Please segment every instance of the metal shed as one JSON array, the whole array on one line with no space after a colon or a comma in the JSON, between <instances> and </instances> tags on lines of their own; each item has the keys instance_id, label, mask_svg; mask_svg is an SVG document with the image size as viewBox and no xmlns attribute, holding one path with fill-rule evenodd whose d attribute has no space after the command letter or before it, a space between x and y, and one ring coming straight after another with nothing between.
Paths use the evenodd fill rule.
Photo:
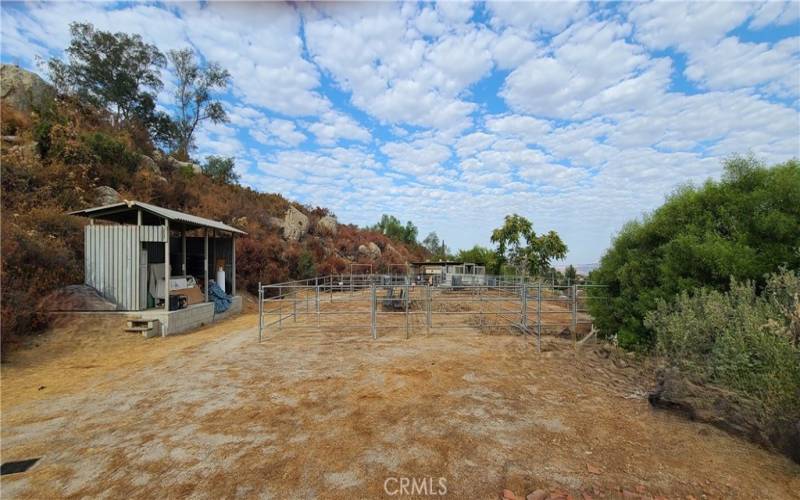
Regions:
<instances>
[{"instance_id":1,"label":"metal shed","mask_svg":"<svg viewBox=\"0 0 800 500\"><path fill-rule=\"evenodd\" d=\"M159 307L169 313L170 293L176 283L202 280L204 303L209 301L208 282L214 277L217 264L224 261L225 283L218 283L228 294L236 296L236 257L235 246L236 236L247 233L224 223L137 201L126 201L119 203L76 211L69 214L90 218L90 225L85 227L85 283L95 288L104 296L115 303L119 311L145 311ZM96 224L95 221L105 221L111 224Z\"/></svg>"}]
</instances>

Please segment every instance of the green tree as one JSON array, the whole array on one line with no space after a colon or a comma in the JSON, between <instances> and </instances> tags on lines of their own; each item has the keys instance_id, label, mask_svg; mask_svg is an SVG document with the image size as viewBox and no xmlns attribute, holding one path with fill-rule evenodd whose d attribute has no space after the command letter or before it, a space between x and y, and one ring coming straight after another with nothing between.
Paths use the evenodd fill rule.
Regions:
<instances>
[{"instance_id":1,"label":"green tree","mask_svg":"<svg viewBox=\"0 0 800 500\"><path fill-rule=\"evenodd\" d=\"M723 291L729 288L731 278L741 281L751 280L759 286L764 284L765 276L784 266L790 269L800 269L800 162L794 160L769 168L751 157L735 157L725 161L724 174L719 182L710 180L699 187L685 186L673 193L662 206L640 221L630 222L624 226L590 276L592 281L608 285L604 299L590 301L591 312L600 331L607 336L615 335L622 347L644 349L652 347L655 336L642 320L648 312L655 309L660 300L671 300L679 293L701 287Z\"/></svg>"},{"instance_id":2,"label":"green tree","mask_svg":"<svg viewBox=\"0 0 800 500\"><path fill-rule=\"evenodd\" d=\"M410 244L417 244L418 229L411 221L407 221L405 227L395 216L384 214L376 225L366 228L381 233L390 238Z\"/></svg>"},{"instance_id":3,"label":"green tree","mask_svg":"<svg viewBox=\"0 0 800 500\"><path fill-rule=\"evenodd\" d=\"M298 279L306 279L311 278L317 275L316 270L316 266L313 259L313 256L308 250L304 250L300 255L297 266L297 275Z\"/></svg>"},{"instance_id":4,"label":"green tree","mask_svg":"<svg viewBox=\"0 0 800 500\"><path fill-rule=\"evenodd\" d=\"M478 245L476 245L471 248L466 250L460 250L456 256L456 259L463 262L469 262L484 265L491 273L495 268L496 255L494 251L488 248Z\"/></svg>"},{"instance_id":5,"label":"green tree","mask_svg":"<svg viewBox=\"0 0 800 500\"><path fill-rule=\"evenodd\" d=\"M448 258L449 250L443 240L440 240L436 232L430 232L422 242L422 246L430 253L433 260L445 260Z\"/></svg>"},{"instance_id":6,"label":"green tree","mask_svg":"<svg viewBox=\"0 0 800 500\"><path fill-rule=\"evenodd\" d=\"M222 103L212 97L212 92L216 90L224 91L227 87L230 79L230 73L215 62L208 63L202 68L192 49L187 48L180 50L173 50L168 53L169 60L173 64L178 80L175 96L177 111L175 119L175 156L181 160L188 160L190 151L194 146L194 133L199 124L207 120L213 123L227 122L228 118Z\"/></svg>"},{"instance_id":7,"label":"green tree","mask_svg":"<svg viewBox=\"0 0 800 500\"><path fill-rule=\"evenodd\" d=\"M228 157L212 156L206 157L206 163L201 167L204 174L210 178L215 182L221 184L234 184L238 183L239 176L234 169L235 165L234 158Z\"/></svg>"},{"instance_id":8,"label":"green tree","mask_svg":"<svg viewBox=\"0 0 800 500\"><path fill-rule=\"evenodd\" d=\"M115 124L135 119L147 126L162 118L155 110L155 96L163 85L159 75L166 62L165 56L153 45L145 43L140 36L123 33L113 33L95 30L91 23L71 23L70 27L71 41L66 50L68 61L55 58L50 59L47 63L52 81L62 91L74 93L84 100L101 107L107 108L113 114Z\"/></svg>"},{"instance_id":9,"label":"green tree","mask_svg":"<svg viewBox=\"0 0 800 500\"><path fill-rule=\"evenodd\" d=\"M577 272L574 266L570 264L566 267L564 272L564 276L568 281L570 284L574 284L576 281L577 276Z\"/></svg>"},{"instance_id":10,"label":"green tree","mask_svg":"<svg viewBox=\"0 0 800 500\"><path fill-rule=\"evenodd\" d=\"M564 258L568 248L556 232L552 231L538 237L534 231L532 223L526 218L516 214L505 216L504 225L492 232L491 241L497 244L495 272L499 272L504 264L509 263L519 274L528 273L537 276L549 268L551 260Z\"/></svg>"}]
</instances>

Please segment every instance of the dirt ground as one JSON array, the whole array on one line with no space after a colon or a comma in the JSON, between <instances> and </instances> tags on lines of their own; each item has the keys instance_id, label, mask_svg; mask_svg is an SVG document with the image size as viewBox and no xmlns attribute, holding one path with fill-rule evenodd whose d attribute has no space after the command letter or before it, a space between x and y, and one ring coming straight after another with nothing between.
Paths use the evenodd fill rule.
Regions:
<instances>
[{"instance_id":1,"label":"dirt ground","mask_svg":"<svg viewBox=\"0 0 800 500\"><path fill-rule=\"evenodd\" d=\"M518 335L487 335L468 329L427 334L418 327L407 340L403 329L387 330L375 341L366 332L317 328L314 316L301 317L296 328L269 331L263 342L258 344L257 315L248 314L187 335L147 340L120 332L112 325L83 321L58 328L33 348L18 352L2 369L2 461L42 457L28 472L1 477L2 498L105 497L162 498L389 498L402 478L431 479L436 493L443 477L449 498L495 498L506 488L522 498L537 489L578 498L661 497L676 498L800 498L800 466L714 428L651 408L646 400L647 381L630 358L600 355L595 347L574 350L571 341L545 337L541 354L536 352L534 339Z\"/></svg>"}]
</instances>

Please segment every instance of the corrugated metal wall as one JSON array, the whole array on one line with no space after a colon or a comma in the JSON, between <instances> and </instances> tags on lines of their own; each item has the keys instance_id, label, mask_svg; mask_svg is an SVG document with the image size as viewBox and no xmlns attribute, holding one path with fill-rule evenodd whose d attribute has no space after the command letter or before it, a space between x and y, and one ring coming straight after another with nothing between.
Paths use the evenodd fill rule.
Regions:
<instances>
[{"instance_id":1,"label":"corrugated metal wall","mask_svg":"<svg viewBox=\"0 0 800 500\"><path fill-rule=\"evenodd\" d=\"M164 226L144 226L122 225L118 226L88 225L85 229L85 283L95 288L103 295L117 304L119 310L139 310L145 305L140 306L140 273L139 266L141 241L164 241L166 232Z\"/></svg>"}]
</instances>

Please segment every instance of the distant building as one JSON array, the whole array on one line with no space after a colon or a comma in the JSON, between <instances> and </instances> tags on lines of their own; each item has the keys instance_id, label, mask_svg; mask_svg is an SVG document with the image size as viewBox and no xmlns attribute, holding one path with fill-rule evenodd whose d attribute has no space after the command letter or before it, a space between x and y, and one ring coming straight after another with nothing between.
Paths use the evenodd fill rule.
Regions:
<instances>
[{"instance_id":1,"label":"distant building","mask_svg":"<svg viewBox=\"0 0 800 500\"><path fill-rule=\"evenodd\" d=\"M413 275L420 277L423 282L432 284L436 284L447 287L478 284L486 284L486 279L485 266L474 263L467 263L459 261L422 261L410 263Z\"/></svg>"}]
</instances>

